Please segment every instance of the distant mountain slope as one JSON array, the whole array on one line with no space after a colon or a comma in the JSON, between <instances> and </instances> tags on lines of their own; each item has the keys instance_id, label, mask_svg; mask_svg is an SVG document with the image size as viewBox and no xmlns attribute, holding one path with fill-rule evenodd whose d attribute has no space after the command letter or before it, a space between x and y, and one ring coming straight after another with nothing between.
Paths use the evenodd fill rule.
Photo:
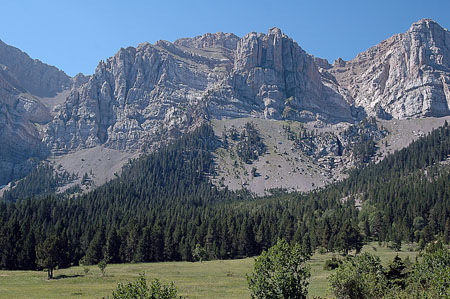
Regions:
<instances>
[{"instance_id":1,"label":"distant mountain slope","mask_svg":"<svg viewBox=\"0 0 450 299\"><path fill-rule=\"evenodd\" d=\"M8 75L12 78L25 90L31 94L38 97L51 97L64 90L72 86L72 82L71 77L67 75L62 71L53 66L48 65L36 59L31 59L27 54L16 48L8 45L0 41L0 65L3 71L8 73Z\"/></svg>"},{"instance_id":2,"label":"distant mountain slope","mask_svg":"<svg viewBox=\"0 0 450 299\"><path fill-rule=\"evenodd\" d=\"M134 48L121 49L115 56L99 64L94 75L85 85L71 93L55 118L47 127L43 140L54 152L62 153L102 144L119 149L141 149L145 146L151 146L171 137L176 137L208 119L252 116L264 118L301 120L308 121L319 119L326 121L353 120L349 104L336 92L322 84L320 75L312 57L278 29L274 28L267 35L251 33L240 39L233 35L221 33L194 38L178 40L173 44L161 40L154 45L146 43Z\"/></svg>"},{"instance_id":3,"label":"distant mountain slope","mask_svg":"<svg viewBox=\"0 0 450 299\"><path fill-rule=\"evenodd\" d=\"M32 59L25 53L0 41L0 137L1 141L0 146L0 186L17 179L28 173L48 152L41 142L41 137L39 133L39 127L49 122L52 118L48 109L40 102L39 97L52 97L66 89L70 89L72 85L72 79L63 72L54 67Z\"/></svg>"}]
</instances>

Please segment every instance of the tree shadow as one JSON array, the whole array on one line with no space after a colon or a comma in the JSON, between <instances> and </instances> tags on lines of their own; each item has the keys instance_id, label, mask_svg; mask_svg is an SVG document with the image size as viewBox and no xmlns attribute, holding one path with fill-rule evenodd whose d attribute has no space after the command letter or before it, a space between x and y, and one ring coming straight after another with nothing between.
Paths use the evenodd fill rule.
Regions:
<instances>
[{"instance_id":1,"label":"tree shadow","mask_svg":"<svg viewBox=\"0 0 450 299\"><path fill-rule=\"evenodd\" d=\"M74 275L68 275L60 274L62 275L58 275L52 278L54 279L52 280L56 280L70 278L77 278L83 276L81 275L76 274Z\"/></svg>"}]
</instances>

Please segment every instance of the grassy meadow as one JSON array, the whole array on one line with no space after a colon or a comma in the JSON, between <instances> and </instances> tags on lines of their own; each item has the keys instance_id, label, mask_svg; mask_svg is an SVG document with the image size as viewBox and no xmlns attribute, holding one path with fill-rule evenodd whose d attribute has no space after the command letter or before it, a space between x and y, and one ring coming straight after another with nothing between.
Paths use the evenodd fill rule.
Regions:
<instances>
[{"instance_id":1,"label":"grassy meadow","mask_svg":"<svg viewBox=\"0 0 450 299\"><path fill-rule=\"evenodd\" d=\"M164 282L173 281L178 289L180 295L190 298L251 298L247 287L246 274L252 271L254 258L235 260L196 262L171 262L153 263L108 265L106 269L106 276L102 277L99 267L90 265L88 274L84 273L84 267L73 267L66 269L55 270L55 279L47 281L47 273L43 271L0 271L0 298L101 298L110 295L119 282L125 283L136 280L139 273L145 272L148 282L157 277ZM311 266L310 296L330 296L328 289L327 277L332 271L323 270L324 261L334 256L330 253L324 254L316 253L309 262ZM371 252L379 256L385 266L398 253L388 248L374 243L364 246L363 251ZM403 258L409 256L413 260L417 253L404 246L398 254Z\"/></svg>"}]
</instances>

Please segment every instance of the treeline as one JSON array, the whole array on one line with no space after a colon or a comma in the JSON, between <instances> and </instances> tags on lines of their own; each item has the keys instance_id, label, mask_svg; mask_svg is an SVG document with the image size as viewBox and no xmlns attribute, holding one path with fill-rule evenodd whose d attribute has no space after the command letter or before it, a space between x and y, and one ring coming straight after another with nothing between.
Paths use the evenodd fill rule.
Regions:
<instances>
[{"instance_id":1,"label":"treeline","mask_svg":"<svg viewBox=\"0 0 450 299\"><path fill-rule=\"evenodd\" d=\"M208 259L224 259L255 255L274 244L278 238L299 242L311 252L314 248L323 245L331 250L337 249L348 250L356 246L361 246L360 239L351 240L351 232L358 237L358 229L349 221L343 219L355 219L356 211L352 205L341 205L333 200L324 200L318 197L302 201L295 196L287 195L279 200L267 199L260 201L250 201L217 203L210 206L175 204L157 204L153 206L147 202L126 200L122 203L101 201L98 205L91 202L74 200L62 201L56 198L47 198L40 200L31 199L17 204L2 204L3 218L0 243L1 249L1 267L11 269L32 269L36 266L33 255L38 244L43 243L48 236L57 235L66 246L65 263L77 264L81 259L88 264L93 264L105 259L112 263L178 260L194 260L193 252L198 243L204 250Z\"/></svg>"},{"instance_id":2,"label":"treeline","mask_svg":"<svg viewBox=\"0 0 450 299\"><path fill-rule=\"evenodd\" d=\"M195 261L199 249L210 259L225 259L256 255L276 243L278 238L299 242L309 253L317 249L346 252L351 249L360 249L364 240L418 240L427 241L449 233L449 173L437 167L437 163L448 157L450 135L448 124L377 164L355 170L348 179L323 189L304 194L279 192L270 197L254 198L247 191L235 192L217 188L210 183L209 177L214 176L214 162L211 152L221 145L210 126L205 125L184 136L166 148L131 162L119 177L85 195L70 199L63 199L53 196L0 203L0 269L33 269L43 267L36 263L36 254L47 239L57 237L60 267L79 263L92 264L104 260L112 263L180 260ZM363 201L361 212L355 206L355 199Z\"/></svg>"}]
</instances>

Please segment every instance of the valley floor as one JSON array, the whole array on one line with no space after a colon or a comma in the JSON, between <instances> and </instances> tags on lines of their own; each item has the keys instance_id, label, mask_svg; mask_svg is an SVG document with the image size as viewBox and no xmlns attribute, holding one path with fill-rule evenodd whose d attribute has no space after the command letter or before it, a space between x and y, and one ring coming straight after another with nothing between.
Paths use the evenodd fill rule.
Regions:
<instances>
[{"instance_id":1,"label":"valley floor","mask_svg":"<svg viewBox=\"0 0 450 299\"><path fill-rule=\"evenodd\" d=\"M110 295L119 282L125 283L129 281L135 281L140 273L144 272L148 282L157 277L164 282L173 281L179 291L180 295L190 298L251 298L247 287L246 274L252 271L254 258L235 260L196 262L173 262L107 265L106 276L102 277L99 268L92 265L88 274L84 273L83 267L73 267L55 271L55 280L46 280L46 271L0 271L0 298L99 298ZM328 287L327 277L332 271L323 271L323 266L326 260L332 257L332 253L321 254L316 253L310 261L311 269L310 296L331 296ZM364 246L363 250L378 255L385 266L397 253L402 259L409 255L412 261L417 253L408 246L403 246L402 251L398 253L384 246L379 246L376 242Z\"/></svg>"}]
</instances>

